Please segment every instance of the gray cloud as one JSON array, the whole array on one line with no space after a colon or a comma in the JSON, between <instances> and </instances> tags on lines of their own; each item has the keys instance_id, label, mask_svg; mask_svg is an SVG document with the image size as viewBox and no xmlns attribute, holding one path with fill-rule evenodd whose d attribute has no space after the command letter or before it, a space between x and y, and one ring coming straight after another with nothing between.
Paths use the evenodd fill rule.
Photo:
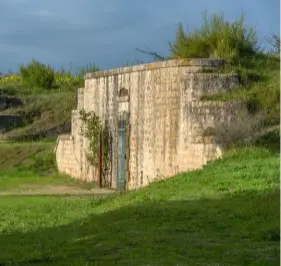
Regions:
<instances>
[{"instance_id":1,"label":"gray cloud","mask_svg":"<svg viewBox=\"0 0 281 266\"><path fill-rule=\"evenodd\" d=\"M0 0L0 72L11 68L16 70L18 65L34 58L56 66L66 66L71 62L75 65L82 65L91 62L96 62L103 68L117 67L135 59L148 60L144 55L136 52L135 47L141 48L146 45L162 54L168 54L168 42L174 38L177 23L182 22L191 29L200 24L202 11L206 8L211 12L223 11L228 19L235 19L243 10L246 14L246 23L251 24L256 24L261 38L272 31L279 33L279 5L278 0L271 0L270 4L265 0L232 1L216 0L212 1L204 0L193 2L182 0L144 0L140 1L124 0L47 0Z\"/></svg>"}]
</instances>

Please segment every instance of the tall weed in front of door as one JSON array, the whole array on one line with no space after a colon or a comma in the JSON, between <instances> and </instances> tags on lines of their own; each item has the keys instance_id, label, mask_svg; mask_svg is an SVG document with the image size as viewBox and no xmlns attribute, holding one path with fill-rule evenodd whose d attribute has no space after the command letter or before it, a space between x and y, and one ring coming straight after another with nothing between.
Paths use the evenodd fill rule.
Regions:
<instances>
[{"instance_id":1,"label":"tall weed in front of door","mask_svg":"<svg viewBox=\"0 0 281 266\"><path fill-rule=\"evenodd\" d=\"M97 168L99 162L100 144L102 145L101 149L102 163L102 175L106 175L110 167L110 158L111 146L110 142L111 140L110 133L109 129L107 125L101 121L100 117L93 112L86 112L83 109L80 113L80 117L84 124L81 129L82 131L82 135L86 137L89 141L89 145L87 154L87 158L91 165Z\"/></svg>"}]
</instances>

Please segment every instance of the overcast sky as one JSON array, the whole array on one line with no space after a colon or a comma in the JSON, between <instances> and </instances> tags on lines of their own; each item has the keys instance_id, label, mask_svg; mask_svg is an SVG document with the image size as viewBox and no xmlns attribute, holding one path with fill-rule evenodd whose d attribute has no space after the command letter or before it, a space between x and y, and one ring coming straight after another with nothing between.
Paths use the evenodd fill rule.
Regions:
<instances>
[{"instance_id":1,"label":"overcast sky","mask_svg":"<svg viewBox=\"0 0 281 266\"><path fill-rule=\"evenodd\" d=\"M279 34L279 17L280 11L279 0L135 0L0 0L0 72L11 70L16 71L21 63L26 63L34 58L41 62L50 64L54 67L69 67L71 63L73 69L90 63L96 63L103 69L119 67L135 60L147 61L148 57L136 51L136 48L145 48L146 44L150 49L166 56L169 52L168 42L173 40L179 21L191 30L202 22L202 13L206 8L209 13L216 12L224 12L226 18L230 20L237 19L243 11L246 16L246 24L255 25L258 33L259 40L264 43L264 37L272 32Z\"/></svg>"}]
</instances>

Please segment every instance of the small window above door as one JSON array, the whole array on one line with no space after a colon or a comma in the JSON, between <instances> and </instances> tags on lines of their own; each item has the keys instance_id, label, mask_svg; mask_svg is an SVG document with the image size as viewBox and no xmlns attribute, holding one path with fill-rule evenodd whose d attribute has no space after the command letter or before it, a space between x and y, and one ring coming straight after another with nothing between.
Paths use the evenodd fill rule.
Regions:
<instances>
[{"instance_id":1,"label":"small window above door","mask_svg":"<svg viewBox=\"0 0 281 266\"><path fill-rule=\"evenodd\" d=\"M123 88L121 88L118 93L118 102L124 102L129 101L129 94L127 89Z\"/></svg>"}]
</instances>

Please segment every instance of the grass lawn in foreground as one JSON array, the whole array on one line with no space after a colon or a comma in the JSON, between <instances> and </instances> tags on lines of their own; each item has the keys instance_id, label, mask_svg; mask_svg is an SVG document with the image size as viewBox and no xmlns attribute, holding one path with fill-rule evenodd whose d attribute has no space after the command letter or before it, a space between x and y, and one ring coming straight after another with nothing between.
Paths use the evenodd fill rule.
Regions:
<instances>
[{"instance_id":1,"label":"grass lawn in foreground","mask_svg":"<svg viewBox=\"0 0 281 266\"><path fill-rule=\"evenodd\" d=\"M274 150L254 147L234 150L226 154L225 158L211 163L201 170L176 176L168 180L155 183L146 188L110 196L105 199L65 197L12 197L6 196L0 198L0 265L200 265L255 265L266 266L279 265L280 260L279 175L279 154Z\"/></svg>"}]
</instances>

